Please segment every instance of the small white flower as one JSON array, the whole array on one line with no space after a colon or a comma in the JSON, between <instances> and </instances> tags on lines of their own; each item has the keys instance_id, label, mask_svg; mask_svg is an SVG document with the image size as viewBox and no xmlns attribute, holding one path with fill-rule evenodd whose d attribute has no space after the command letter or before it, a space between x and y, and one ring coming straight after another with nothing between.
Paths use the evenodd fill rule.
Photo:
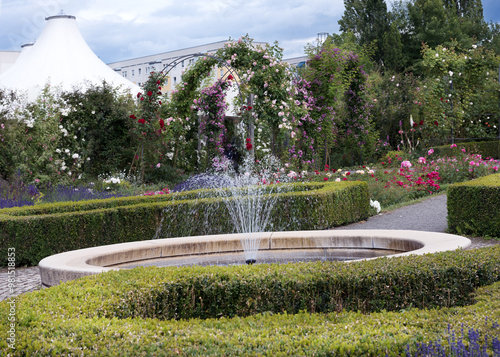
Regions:
<instances>
[{"instance_id":1,"label":"small white flower","mask_svg":"<svg viewBox=\"0 0 500 357\"><path fill-rule=\"evenodd\" d=\"M370 198L370 206L375 208L377 213L378 214L381 210L381 206L379 202L377 201L372 201Z\"/></svg>"},{"instance_id":2,"label":"small white flower","mask_svg":"<svg viewBox=\"0 0 500 357\"><path fill-rule=\"evenodd\" d=\"M78 159L79 157L80 156L76 153L72 155L73 160L74 159Z\"/></svg>"},{"instance_id":3,"label":"small white flower","mask_svg":"<svg viewBox=\"0 0 500 357\"><path fill-rule=\"evenodd\" d=\"M69 154L70 152L70 150L69 149L65 149L65 153Z\"/></svg>"},{"instance_id":4,"label":"small white flower","mask_svg":"<svg viewBox=\"0 0 500 357\"><path fill-rule=\"evenodd\" d=\"M57 152L55 153L61 153L61 150L59 149L54 150Z\"/></svg>"}]
</instances>

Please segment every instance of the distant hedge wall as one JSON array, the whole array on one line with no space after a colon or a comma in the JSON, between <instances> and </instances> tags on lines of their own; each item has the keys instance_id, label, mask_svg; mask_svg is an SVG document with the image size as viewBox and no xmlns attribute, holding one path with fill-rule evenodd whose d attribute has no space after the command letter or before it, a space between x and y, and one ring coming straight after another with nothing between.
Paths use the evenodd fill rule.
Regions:
<instances>
[{"instance_id":1,"label":"distant hedge wall","mask_svg":"<svg viewBox=\"0 0 500 357\"><path fill-rule=\"evenodd\" d=\"M489 158L500 159L500 141L486 141L484 142L475 142L457 143L457 147L466 149L468 153L469 152L476 154L481 154L483 158ZM434 151L437 156L444 156L451 157L456 154L456 149L451 148L449 144L444 146L433 147Z\"/></svg>"}]
</instances>

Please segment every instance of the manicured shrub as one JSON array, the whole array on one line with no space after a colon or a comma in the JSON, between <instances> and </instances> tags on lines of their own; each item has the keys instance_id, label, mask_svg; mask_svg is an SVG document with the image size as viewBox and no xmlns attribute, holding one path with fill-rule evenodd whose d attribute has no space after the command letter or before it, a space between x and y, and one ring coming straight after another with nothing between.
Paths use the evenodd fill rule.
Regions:
<instances>
[{"instance_id":1,"label":"manicured shrub","mask_svg":"<svg viewBox=\"0 0 500 357\"><path fill-rule=\"evenodd\" d=\"M294 265L261 265L232 267L144 268L113 272L88 277L20 296L16 299L15 350L8 348L9 320L0 320L0 352L15 356L48 355L123 356L175 355L196 356L219 355L230 356L281 355L356 356L399 356L417 351L416 345L441 340L446 348L450 330L460 331L462 323L483 336L498 337L499 327L484 321L500 321L500 283L489 284L500 279L499 271L500 247L448 252L416 257L383 259L354 263L302 263ZM270 308L251 316L224 317L219 311L253 310L266 296L235 300L238 290L233 293L234 304L225 304L213 310L214 318L167 320L140 317L144 310L138 310L135 318L116 317L120 309L135 290L137 297L153 289L165 291L170 285L188 305L195 305L199 311L224 302L225 296L208 297L209 293L240 279L240 295L248 294L244 286L261 281L276 291L274 305L279 309L302 295L297 301L308 307L292 314L284 310L274 311ZM318 300L318 289L331 283L331 272L338 270L338 284L343 284L341 275L351 280L351 285L341 293L353 297L353 309L341 307L336 311L317 313L323 307L311 303ZM373 302L362 297L370 285L377 301L381 292L393 311L361 313L362 308L371 306ZM417 309L409 299L402 307L391 299L401 300L400 295L422 301L422 297L435 306L449 307ZM206 286L206 295L198 295L194 285L192 290L183 290L184 284L197 282ZM11 307L8 300L0 302L0 314L7 317ZM314 290L303 284L299 290L296 284L317 279ZM162 315L159 305L147 308ZM458 292L456 286L476 286ZM388 283L396 294L386 295ZM187 309L178 298L180 310ZM427 272L437 271L431 280ZM335 289L325 293L335 297ZM450 294L442 294L443 289L450 289ZM464 303L473 305L460 307Z\"/></svg>"},{"instance_id":2,"label":"manicured shrub","mask_svg":"<svg viewBox=\"0 0 500 357\"><path fill-rule=\"evenodd\" d=\"M141 196L88 201L48 204L0 210L0 244L1 248L16 247L16 264L28 264L35 265L46 256L72 250L103 245L158 238L228 233L233 233L235 229L229 217L226 206L221 198L206 197L206 191L201 190L169 195ZM324 229L366 219L369 214L369 195L366 183L360 182L340 182L338 183L298 183L289 192L277 195L277 202L270 218L270 226L274 230L301 230ZM1 260L0 265L7 266L6 255Z\"/></svg>"},{"instance_id":3,"label":"manicured shrub","mask_svg":"<svg viewBox=\"0 0 500 357\"><path fill-rule=\"evenodd\" d=\"M448 220L448 227L450 232L468 235L481 236L500 237L500 174L486 176L478 179L462 183L455 184L449 187L447 192Z\"/></svg>"}]
</instances>

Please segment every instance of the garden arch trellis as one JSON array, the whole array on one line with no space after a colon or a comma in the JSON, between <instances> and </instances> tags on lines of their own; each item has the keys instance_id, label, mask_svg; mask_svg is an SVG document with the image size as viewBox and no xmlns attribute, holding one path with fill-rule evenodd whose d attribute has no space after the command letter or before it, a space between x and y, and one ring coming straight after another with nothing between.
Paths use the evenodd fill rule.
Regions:
<instances>
[{"instance_id":1,"label":"garden arch trellis","mask_svg":"<svg viewBox=\"0 0 500 357\"><path fill-rule=\"evenodd\" d=\"M229 62L222 59L214 55L207 54L201 53L196 53L188 55L181 56L164 65L160 72L160 78L165 79L172 70L184 61L196 58L209 58L213 60L222 67L226 68L227 71L224 76L220 77L217 82L221 82L226 75L230 74L233 78L237 86L238 95L241 103L245 103L245 98L250 107L253 103L253 95L251 94L246 98L244 96L241 90L240 83L240 76L236 68L232 66ZM249 127L249 136L253 143L254 137L254 126L252 122ZM250 154L253 158L254 154L254 148L252 147ZM199 80L202 78L198 77L197 79Z\"/></svg>"},{"instance_id":2,"label":"garden arch trellis","mask_svg":"<svg viewBox=\"0 0 500 357\"><path fill-rule=\"evenodd\" d=\"M199 151L192 155L196 149L193 138L202 138L199 133L207 133L210 143L216 135L218 140L216 146L219 150L226 147L223 142L231 136L225 136L227 125L224 121L232 117L219 109L227 93L228 85L232 85L231 93L235 95L235 108L236 116L233 121L244 125L245 145L235 144L244 152L254 157L271 150L273 154L286 151L280 141L285 139L293 125L291 112L295 106L290 94L291 74L287 64L280 61L282 49L276 44L272 46L255 47L249 37L245 36L224 46L212 54L197 53L178 57L151 73L150 78L144 86L144 93L137 93L140 105L138 112L138 129L141 140L161 132L157 124L159 121L161 129L168 127L168 142L164 142L174 154L169 156L173 168L177 167L179 155L185 149L183 140L189 135L189 152L183 152L183 165L190 169L197 167L195 161ZM168 101L162 102L158 85L163 85L166 76L183 61L200 57L204 58L190 65L182 75ZM184 123L197 116L201 125L196 125L199 130L197 134L192 126ZM221 78L212 80L213 69L223 72ZM209 78L211 86L205 89L201 84ZM206 132L204 124L209 122L213 128ZM196 114L196 110L204 112L207 116L203 118ZM208 156L214 154L210 145ZM224 131L217 135L217 127ZM148 139L153 142L153 138Z\"/></svg>"}]
</instances>

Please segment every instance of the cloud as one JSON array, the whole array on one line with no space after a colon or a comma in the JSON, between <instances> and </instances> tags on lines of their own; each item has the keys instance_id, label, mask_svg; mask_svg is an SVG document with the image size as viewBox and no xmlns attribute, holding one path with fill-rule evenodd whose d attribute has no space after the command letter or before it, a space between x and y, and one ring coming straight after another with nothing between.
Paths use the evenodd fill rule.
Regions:
<instances>
[{"instance_id":1,"label":"cloud","mask_svg":"<svg viewBox=\"0 0 500 357\"><path fill-rule=\"evenodd\" d=\"M335 33L339 31L338 21L344 12L343 0L186 0L182 1L164 0L133 1L129 0L0 0L0 50L19 50L22 44L34 41L40 34L45 24L45 17L57 14L62 10L67 14L76 15L78 27L89 45L100 58L107 63L191 47L229 39L235 39L247 34L256 41L273 43L277 40L284 51L284 58L303 55L304 46L315 41L317 34L321 32ZM498 19L500 11L498 0L483 0L485 18L489 21L494 14Z\"/></svg>"}]
</instances>

